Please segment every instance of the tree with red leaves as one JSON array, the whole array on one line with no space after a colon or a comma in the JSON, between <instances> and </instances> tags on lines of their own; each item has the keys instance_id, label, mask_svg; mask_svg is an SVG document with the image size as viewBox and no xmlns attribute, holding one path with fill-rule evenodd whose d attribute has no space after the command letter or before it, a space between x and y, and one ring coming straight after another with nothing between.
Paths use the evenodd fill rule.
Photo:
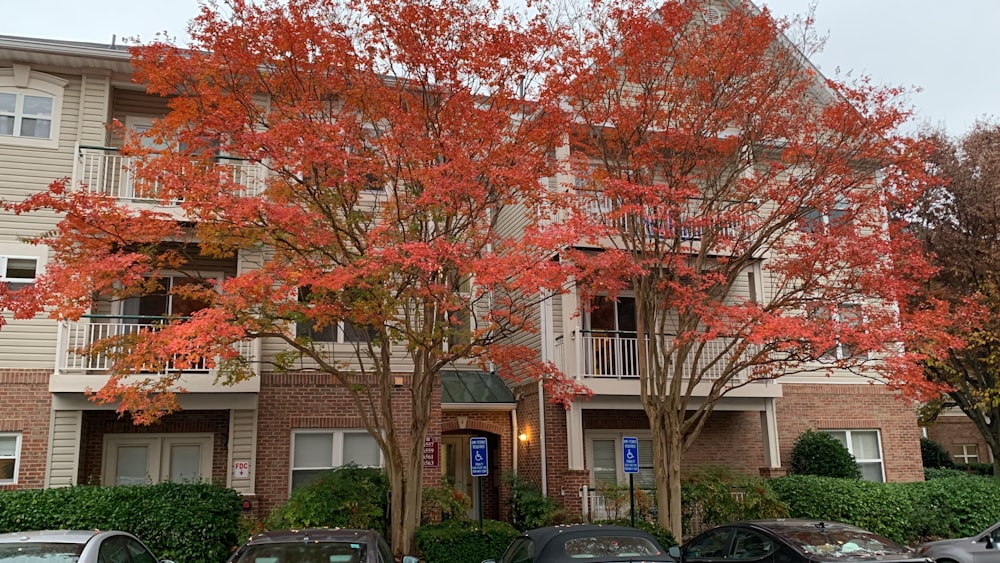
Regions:
<instances>
[{"instance_id":1,"label":"tree with red leaves","mask_svg":"<svg viewBox=\"0 0 1000 563\"><path fill-rule=\"evenodd\" d=\"M169 100L170 111L142 138L130 138L122 152L142 164L132 173L144 196L169 208L143 208L56 181L48 191L6 206L17 213L56 211L63 217L56 230L35 240L51 246L55 256L34 287L4 295L0 303L25 318L49 307L61 318L76 319L94 308L94 299L106 301L164 292L163 273L190 269L192 252L206 259L239 259L250 266L220 282L175 284L172 297L196 304L184 319L164 319L155 329L94 341L86 351L116 358L108 384L96 394L145 423L175 410L177 379L187 368L209 365L231 383L254 375L246 357L236 353L236 344L249 339L277 340L286 351L265 359L278 372L319 371L350 392L354 407L382 451L391 489L391 536L397 554L412 552L413 531L419 523L423 476L422 451L440 371L454 365L498 365L500 374L544 378L556 398L575 392L533 350L504 342L513 334L532 330L540 292L560 292L568 276L566 265L550 258L577 234L556 221L536 222L536 216L554 217L560 205L540 179L553 173L550 152L564 132L558 105L537 91L529 103L524 93L554 62L544 26L475 0L441 3L383 0L344 3L333 0L229 0L225 11L209 4L192 23L189 49L161 41L132 49L136 81ZM332 327L355 332L351 353L337 355L313 336ZM258 190L220 161L267 169Z\"/></svg>"},{"instance_id":2,"label":"tree with red leaves","mask_svg":"<svg viewBox=\"0 0 1000 563\"><path fill-rule=\"evenodd\" d=\"M629 290L634 295L641 399L651 427L659 522L681 537L681 461L724 394L737 387L790 374L850 372L919 391L919 357L899 353L922 320L897 307L930 272L919 248L886 210L910 205L926 185L922 145L895 132L908 114L897 105L900 89L847 85L822 78L803 56L812 44L795 45L788 37L792 25L748 3L667 1L651 12L640 1L593 2L590 26L575 33L579 41L566 57L563 96L574 115L569 151L582 207L604 230L605 251L619 261L620 283L609 292Z\"/></svg>"}]
</instances>

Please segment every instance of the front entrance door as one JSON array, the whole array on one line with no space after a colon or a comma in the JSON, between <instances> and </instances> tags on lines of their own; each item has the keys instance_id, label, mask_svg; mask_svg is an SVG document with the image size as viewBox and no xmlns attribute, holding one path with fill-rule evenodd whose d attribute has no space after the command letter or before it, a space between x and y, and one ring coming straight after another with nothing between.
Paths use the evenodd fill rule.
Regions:
<instances>
[{"instance_id":1,"label":"front entrance door","mask_svg":"<svg viewBox=\"0 0 1000 563\"><path fill-rule=\"evenodd\" d=\"M467 517L477 518L479 498L474 489L475 481L471 474L469 435L443 435L442 440L442 477L452 484L456 490L463 493L473 500L472 506Z\"/></svg>"}]
</instances>

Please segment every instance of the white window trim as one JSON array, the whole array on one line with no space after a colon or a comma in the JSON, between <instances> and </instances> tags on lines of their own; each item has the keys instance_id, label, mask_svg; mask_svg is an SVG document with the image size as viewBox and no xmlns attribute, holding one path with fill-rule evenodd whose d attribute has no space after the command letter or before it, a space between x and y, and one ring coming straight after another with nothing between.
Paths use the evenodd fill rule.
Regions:
<instances>
[{"instance_id":1,"label":"white window trim","mask_svg":"<svg viewBox=\"0 0 1000 563\"><path fill-rule=\"evenodd\" d=\"M213 454L213 433L166 433L164 434L105 434L103 442L103 458L102 483L112 485L116 483L117 450L118 446L147 446L149 454L147 461L147 478L149 485L169 480L169 467L170 457L163 454L169 446L179 444L197 445L201 447L200 472L203 480L207 481L212 478Z\"/></svg>"},{"instance_id":2,"label":"white window trim","mask_svg":"<svg viewBox=\"0 0 1000 563\"><path fill-rule=\"evenodd\" d=\"M158 279L175 278L179 278L183 279L193 277L206 282L212 282L217 290L221 288L226 276L220 271L196 272L200 275L195 276L191 274L176 270L164 270L157 275ZM112 315L120 317L125 316L126 302L130 299L138 299L138 296L126 299L114 301L112 305ZM172 298L172 294L169 301L171 309L173 307ZM172 288L167 288L168 291Z\"/></svg>"},{"instance_id":3,"label":"white window trim","mask_svg":"<svg viewBox=\"0 0 1000 563\"><path fill-rule=\"evenodd\" d=\"M13 478L11 479L0 480L0 485L14 485L18 484L21 458L22 436L22 432L0 432L0 437L5 438L13 437L15 440L14 457L13 455L14 463ZM9 457L5 457L2 459L10 459Z\"/></svg>"},{"instance_id":4,"label":"white window trim","mask_svg":"<svg viewBox=\"0 0 1000 563\"><path fill-rule=\"evenodd\" d=\"M594 475L593 442L597 440L615 440L615 447L616 480L618 484L628 484L628 474L624 472L624 462L622 458L622 437L636 437L639 440L652 440L651 431L644 429L635 429L633 430L590 430L585 433L586 451L586 458L585 462L588 469L589 487L597 487Z\"/></svg>"},{"instance_id":5,"label":"white window trim","mask_svg":"<svg viewBox=\"0 0 1000 563\"><path fill-rule=\"evenodd\" d=\"M21 284L33 284L36 282L41 269L41 258L34 256L0 254L0 283ZM12 260L33 260L35 263L35 276L31 278L16 278L7 276L7 269L9 261Z\"/></svg>"},{"instance_id":6,"label":"white window trim","mask_svg":"<svg viewBox=\"0 0 1000 563\"><path fill-rule=\"evenodd\" d=\"M831 428L833 429L822 429L821 432L829 433L840 432L844 432L848 451L853 456L855 456L855 460L858 464L865 463L869 464L878 462L880 469L882 482L886 482L885 473L885 461L880 429L869 428L849 429ZM856 456L853 450L853 445L851 437L852 432L874 432L876 436L879 458L860 458Z\"/></svg>"},{"instance_id":7,"label":"white window trim","mask_svg":"<svg viewBox=\"0 0 1000 563\"><path fill-rule=\"evenodd\" d=\"M311 428L309 429L293 429L290 444L289 458L288 487L290 493L292 489L294 471L311 471L335 469L344 465L344 435L349 434L369 434L366 429L352 428ZM295 467L295 452L296 436L305 434L325 434L332 435L333 444L332 449L333 457L331 466ZM378 459L378 467L384 467L385 462L383 453L379 448Z\"/></svg>"},{"instance_id":8,"label":"white window trim","mask_svg":"<svg viewBox=\"0 0 1000 563\"><path fill-rule=\"evenodd\" d=\"M961 448L961 453L957 453L953 456L956 462L965 464L980 463L980 456L977 444L961 444L956 447ZM970 448L973 449L974 453L970 453Z\"/></svg>"},{"instance_id":9,"label":"white window trim","mask_svg":"<svg viewBox=\"0 0 1000 563\"><path fill-rule=\"evenodd\" d=\"M0 68L0 92L17 94L19 98L25 95L41 95L52 98L52 120L48 139L17 136L0 135L0 144L34 148L59 149L59 143L63 101L65 88L69 84L67 80L33 70L27 65L15 64L7 68Z\"/></svg>"}]
</instances>

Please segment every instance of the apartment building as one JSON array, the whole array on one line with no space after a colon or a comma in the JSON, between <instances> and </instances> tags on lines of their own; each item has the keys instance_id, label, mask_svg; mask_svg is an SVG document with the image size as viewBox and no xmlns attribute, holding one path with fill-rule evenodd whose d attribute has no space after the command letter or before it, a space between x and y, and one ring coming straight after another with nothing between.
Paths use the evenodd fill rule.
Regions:
<instances>
[{"instance_id":1,"label":"apartment building","mask_svg":"<svg viewBox=\"0 0 1000 563\"><path fill-rule=\"evenodd\" d=\"M238 351L255 366L256 376L231 386L218 383L214 369L185 369L180 410L149 426L135 426L128 417L88 397L106 381L110 359L76 352L96 338L139 331L163 317L188 315L200 305L160 293L116 301L97 301L89 314L73 322L49 318L9 320L0 332L0 484L3 489L210 479L240 491L259 515L285 500L291 489L319 471L347 463L382 465L381 455L343 390L321 374L279 373L261 368L282 351L279 340L247 341ZM638 486L653 486L648 421L640 404L634 299L626 292L616 300L588 297L579 290L544 300L536 312L540 332L521 339L594 393L574 400L568 409L551 402L540 385L531 384L511 389L495 374L468 366L444 373L432 406L433 420L424 448L425 486L446 478L481 502L486 517L500 517L503 494L502 476L513 469L538 482L569 509L594 514L601 501L595 490L599 482L625 481L622 437L638 437L639 460ZM132 82L129 54L122 47L15 37L0 37L0 197L13 202L43 189L56 178L70 178L69 188L95 190L139 207L163 209L164 205L145 196L116 147L123 141L109 125L113 120L140 132L168 110L165 101ZM878 481L922 480L917 427L912 406L884 387L854 375L803 374L743 385L723 397L684 462L687 469L720 464L751 474L782 475L794 438L807 429L825 430L843 440L861 464L866 478ZM0 280L14 286L31 283L47 267L48 249L25 243L24 239L54 228L59 217L35 214L28 216L4 215L0 221ZM255 257L242 251L229 260L193 255L187 266L203 280L221 280L252 267ZM489 464L481 498L473 494L477 484L469 461L472 437L486 438ZM250 194L261 187L264 170L243 160L224 163ZM357 329L341 324L313 336L334 346L349 344ZM738 291L763 294L769 281L758 263ZM167 285L188 283L192 276L180 272ZM574 185L570 176L552 179L558 185Z\"/></svg>"}]
</instances>

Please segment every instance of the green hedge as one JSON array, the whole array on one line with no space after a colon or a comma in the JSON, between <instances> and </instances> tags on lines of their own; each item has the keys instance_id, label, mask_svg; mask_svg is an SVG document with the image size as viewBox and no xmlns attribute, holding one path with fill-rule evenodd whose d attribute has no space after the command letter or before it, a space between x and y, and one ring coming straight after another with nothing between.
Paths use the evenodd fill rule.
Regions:
<instances>
[{"instance_id":1,"label":"green hedge","mask_svg":"<svg viewBox=\"0 0 1000 563\"><path fill-rule=\"evenodd\" d=\"M388 479L383 469L359 467L355 465L348 465L325 472L313 482L295 489L286 503L276 508L266 519L266 529L278 529L308 527L338 527L374 529L386 534L388 521L389 489Z\"/></svg>"},{"instance_id":2,"label":"green hedge","mask_svg":"<svg viewBox=\"0 0 1000 563\"><path fill-rule=\"evenodd\" d=\"M238 493L228 488L206 484L183 484L161 483L156 485L103 487L97 486L80 486L39 490L0 491L0 532L23 531L45 529L95 529L128 531L143 540L158 557L187 563L224 561L239 541L238 531L241 512L241 500Z\"/></svg>"},{"instance_id":3,"label":"green hedge","mask_svg":"<svg viewBox=\"0 0 1000 563\"><path fill-rule=\"evenodd\" d=\"M487 559L499 560L507 547L519 532L509 523L484 519L482 530L475 521L450 520L439 524L430 524L419 527L415 534L415 544L426 563L478 563Z\"/></svg>"},{"instance_id":4,"label":"green hedge","mask_svg":"<svg viewBox=\"0 0 1000 563\"><path fill-rule=\"evenodd\" d=\"M964 537L974 535L1000 519L1000 481L989 477L967 476L945 477L920 482L902 483L876 483L858 480L795 475L772 480L767 485L789 506L789 516L794 517L840 521L859 526L906 544L914 544L928 539Z\"/></svg>"}]
</instances>

